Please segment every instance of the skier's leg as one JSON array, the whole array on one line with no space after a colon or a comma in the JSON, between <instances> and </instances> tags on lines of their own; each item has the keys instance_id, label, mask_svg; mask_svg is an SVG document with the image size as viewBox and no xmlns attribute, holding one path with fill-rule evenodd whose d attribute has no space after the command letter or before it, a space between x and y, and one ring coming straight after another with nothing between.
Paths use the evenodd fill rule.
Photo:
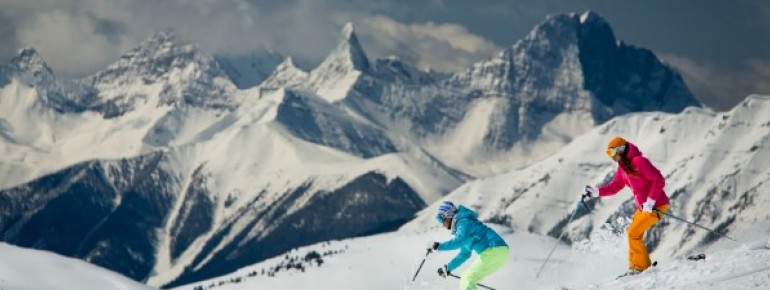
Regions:
<instances>
[{"instance_id":1,"label":"skier's leg","mask_svg":"<svg viewBox=\"0 0 770 290\"><path fill-rule=\"evenodd\" d=\"M460 282L460 290L472 290L476 289L478 283L483 279L501 268L507 260L509 255L509 247L496 247L487 249L480 254L478 258L463 275Z\"/></svg>"},{"instance_id":2,"label":"skier's leg","mask_svg":"<svg viewBox=\"0 0 770 290\"><path fill-rule=\"evenodd\" d=\"M483 261L478 257L471 265L462 275L460 281L460 285L459 290L475 290L477 285L472 281L476 280L477 273L481 270L479 270L483 265Z\"/></svg>"},{"instance_id":3,"label":"skier's leg","mask_svg":"<svg viewBox=\"0 0 770 290\"><path fill-rule=\"evenodd\" d=\"M629 262L630 268L640 271L646 270L651 264L649 254L644 244L643 239L645 232L659 220L657 213L647 213L637 210L634 215L632 222L628 229L629 255ZM669 206L664 205L657 208L659 211L665 212Z\"/></svg>"},{"instance_id":4,"label":"skier's leg","mask_svg":"<svg viewBox=\"0 0 770 290\"><path fill-rule=\"evenodd\" d=\"M656 219L652 214L647 213L637 210L634 215L634 217L628 229L628 237L630 257L629 263L631 268L638 271L644 271L651 264L647 250L643 242L643 238L645 231L655 223Z\"/></svg>"}]
</instances>

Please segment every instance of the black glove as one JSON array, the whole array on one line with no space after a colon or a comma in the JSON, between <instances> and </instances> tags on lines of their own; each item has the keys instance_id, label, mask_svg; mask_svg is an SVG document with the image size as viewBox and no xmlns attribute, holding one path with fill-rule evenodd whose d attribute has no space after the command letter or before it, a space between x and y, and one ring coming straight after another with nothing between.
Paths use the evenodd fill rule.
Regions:
<instances>
[{"instance_id":1,"label":"black glove","mask_svg":"<svg viewBox=\"0 0 770 290\"><path fill-rule=\"evenodd\" d=\"M587 198L594 198L599 197L599 195L598 190L590 186L586 185L582 193L582 200L586 201L584 200Z\"/></svg>"},{"instance_id":2,"label":"black glove","mask_svg":"<svg viewBox=\"0 0 770 290\"><path fill-rule=\"evenodd\" d=\"M435 251L436 250L437 250L440 244L439 242L434 242L431 247L431 249Z\"/></svg>"},{"instance_id":3,"label":"black glove","mask_svg":"<svg viewBox=\"0 0 770 290\"><path fill-rule=\"evenodd\" d=\"M445 278L449 275L451 275L451 272L448 270L447 265L442 266L444 267L438 269L438 273L441 277Z\"/></svg>"}]
</instances>

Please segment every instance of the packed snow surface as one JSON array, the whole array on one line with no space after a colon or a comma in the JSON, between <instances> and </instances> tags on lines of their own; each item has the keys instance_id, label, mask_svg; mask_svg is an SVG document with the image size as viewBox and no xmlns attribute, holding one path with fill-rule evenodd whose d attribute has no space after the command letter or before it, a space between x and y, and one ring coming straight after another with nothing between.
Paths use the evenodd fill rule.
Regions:
<instances>
[{"instance_id":1,"label":"packed snow surface","mask_svg":"<svg viewBox=\"0 0 770 290\"><path fill-rule=\"evenodd\" d=\"M0 242L0 289L7 290L56 290L60 289L83 290L149 290L154 288L140 284L121 275L76 259L68 258L50 252L27 249L14 246Z\"/></svg>"},{"instance_id":2,"label":"packed snow surface","mask_svg":"<svg viewBox=\"0 0 770 290\"><path fill-rule=\"evenodd\" d=\"M726 240L700 250L708 256L705 260L691 261L684 257L658 257L653 254L652 259L661 261L659 265L639 275L615 279L627 269L627 246L624 230L629 221L624 219L595 231L590 238L567 245L554 239L503 227L493 226L510 246L510 258L503 268L481 283L499 290L514 289L767 289L770 285L770 241L767 229L758 229L754 237L745 236L737 242ZM322 243L297 249L275 258L243 268L234 273L213 279L179 287L174 290L194 289L240 290L245 289L336 289L411 290L456 289L459 281L454 278L442 278L436 274L438 268L449 262L457 252L440 252L429 254L414 282L412 279L426 253L427 246L434 241L443 241L451 238L450 232L435 225L420 231L405 230L368 237ZM539 278L535 277L550 250L555 245L556 249ZM455 274L461 276L466 268L478 257L475 253ZM313 253L321 255L320 266Z\"/></svg>"}]
</instances>

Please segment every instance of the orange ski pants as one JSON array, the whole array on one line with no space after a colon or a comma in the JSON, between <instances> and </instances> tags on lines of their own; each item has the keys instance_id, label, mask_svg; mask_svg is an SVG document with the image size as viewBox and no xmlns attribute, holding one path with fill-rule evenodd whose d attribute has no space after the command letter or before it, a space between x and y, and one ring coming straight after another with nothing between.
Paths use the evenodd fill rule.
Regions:
<instances>
[{"instance_id":1,"label":"orange ski pants","mask_svg":"<svg viewBox=\"0 0 770 290\"><path fill-rule=\"evenodd\" d=\"M629 255L629 264L631 269L643 271L650 267L651 261L646 247L644 244L643 239L645 232L657 222L659 221L661 216L668 210L669 205L662 205L654 208L663 213L655 211L651 213L645 213L638 208L634 214L633 219L628 229Z\"/></svg>"}]
</instances>

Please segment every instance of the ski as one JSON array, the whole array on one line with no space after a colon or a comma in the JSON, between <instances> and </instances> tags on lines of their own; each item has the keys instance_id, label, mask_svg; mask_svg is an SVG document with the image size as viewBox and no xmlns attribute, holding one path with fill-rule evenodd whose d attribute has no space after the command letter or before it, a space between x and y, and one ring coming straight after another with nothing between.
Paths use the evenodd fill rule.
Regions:
<instances>
[{"instance_id":1,"label":"ski","mask_svg":"<svg viewBox=\"0 0 770 290\"><path fill-rule=\"evenodd\" d=\"M634 271L636 270L631 270L627 272L616 277L616 280L619 279L630 276L632 276L640 274L642 272Z\"/></svg>"},{"instance_id":2,"label":"ski","mask_svg":"<svg viewBox=\"0 0 770 290\"><path fill-rule=\"evenodd\" d=\"M624 277L637 275L642 273L642 271L632 270L630 269L629 271L616 277L616 280ZM658 262L657 261L653 261L651 265L651 267L653 267L657 266Z\"/></svg>"}]
</instances>

